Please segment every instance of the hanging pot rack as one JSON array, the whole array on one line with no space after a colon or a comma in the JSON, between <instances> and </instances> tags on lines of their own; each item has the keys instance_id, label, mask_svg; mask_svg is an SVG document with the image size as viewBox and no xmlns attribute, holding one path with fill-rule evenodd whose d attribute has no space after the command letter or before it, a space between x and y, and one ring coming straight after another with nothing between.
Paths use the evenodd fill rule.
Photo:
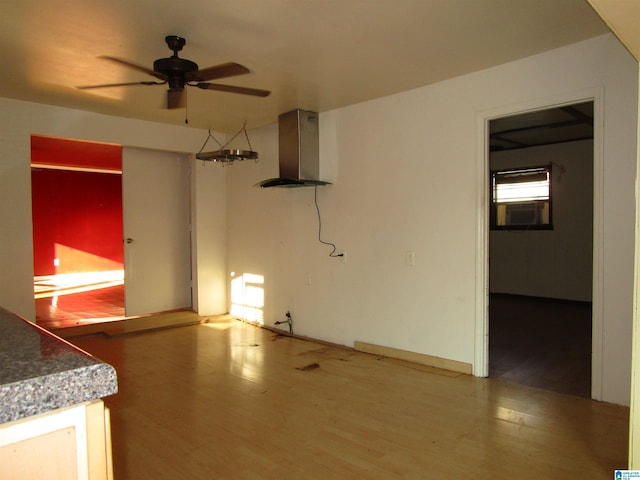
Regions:
<instances>
[{"instance_id":1,"label":"hanging pot rack","mask_svg":"<svg viewBox=\"0 0 640 480\"><path fill-rule=\"evenodd\" d=\"M233 163L234 161L251 160L258 160L258 153L252 150L248 134L246 130L246 120L241 129L223 145L213 136L210 129L209 129L207 138L198 153L196 153L196 158L200 160L224 163ZM239 149L230 149L226 147L241 133L243 132L248 145L249 150ZM214 151L203 152L206 145L211 138L218 144L219 149Z\"/></svg>"}]
</instances>

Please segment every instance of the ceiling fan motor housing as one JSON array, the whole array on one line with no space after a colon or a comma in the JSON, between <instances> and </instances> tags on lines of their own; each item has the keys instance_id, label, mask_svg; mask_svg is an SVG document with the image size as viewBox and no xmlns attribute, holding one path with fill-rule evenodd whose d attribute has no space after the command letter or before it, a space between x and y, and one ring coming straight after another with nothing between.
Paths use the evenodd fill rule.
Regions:
<instances>
[{"instance_id":1,"label":"ceiling fan motor housing","mask_svg":"<svg viewBox=\"0 0 640 480\"><path fill-rule=\"evenodd\" d=\"M153 68L155 72L161 74L168 81L170 88L174 89L178 88L180 89L184 88L185 82L189 81L195 77L195 74L198 70L198 65L194 62L189 60L176 57L171 57L169 58L162 58L154 61Z\"/></svg>"}]
</instances>

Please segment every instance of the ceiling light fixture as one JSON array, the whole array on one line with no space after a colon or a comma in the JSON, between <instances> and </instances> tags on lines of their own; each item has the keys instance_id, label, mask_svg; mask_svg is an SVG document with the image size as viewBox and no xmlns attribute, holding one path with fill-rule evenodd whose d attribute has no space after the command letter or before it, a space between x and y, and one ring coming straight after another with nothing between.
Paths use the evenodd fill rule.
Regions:
<instances>
[{"instance_id":1,"label":"ceiling light fixture","mask_svg":"<svg viewBox=\"0 0 640 480\"><path fill-rule=\"evenodd\" d=\"M241 129L230 139L223 145L214 137L210 130L208 131L208 135L200 150L196 155L197 159L201 160L225 163L232 163L235 161L247 160L249 159L258 161L258 153L252 150L248 135L246 129L246 120ZM230 149L226 148L242 131L244 134L250 150L236 149ZM220 148L219 150L204 152L203 151L209 139L213 139L217 143Z\"/></svg>"}]
</instances>

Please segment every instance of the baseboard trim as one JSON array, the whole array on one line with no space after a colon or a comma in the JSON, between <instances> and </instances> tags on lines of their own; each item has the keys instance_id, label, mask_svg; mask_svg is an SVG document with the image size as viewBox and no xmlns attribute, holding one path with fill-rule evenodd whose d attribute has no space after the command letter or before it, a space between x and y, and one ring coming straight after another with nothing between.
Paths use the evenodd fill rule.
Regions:
<instances>
[{"instance_id":1,"label":"baseboard trim","mask_svg":"<svg viewBox=\"0 0 640 480\"><path fill-rule=\"evenodd\" d=\"M79 336L95 334L103 334L109 336L113 336L124 335L168 328L195 325L206 322L206 317L201 317L196 313L191 310L176 310L171 311L125 318L111 321L91 323L71 327L52 329L49 331L62 338L67 339Z\"/></svg>"},{"instance_id":2,"label":"baseboard trim","mask_svg":"<svg viewBox=\"0 0 640 480\"><path fill-rule=\"evenodd\" d=\"M358 351L397 359L428 366L470 375L472 374L472 365L468 363L429 355L417 353L389 347L382 346L356 341L353 348Z\"/></svg>"}]
</instances>

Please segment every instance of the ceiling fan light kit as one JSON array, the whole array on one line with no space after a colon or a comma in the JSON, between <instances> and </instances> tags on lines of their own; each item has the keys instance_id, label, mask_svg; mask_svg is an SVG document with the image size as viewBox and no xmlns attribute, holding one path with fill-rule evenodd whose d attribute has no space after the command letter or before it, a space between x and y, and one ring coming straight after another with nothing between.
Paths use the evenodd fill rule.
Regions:
<instances>
[{"instance_id":1,"label":"ceiling fan light kit","mask_svg":"<svg viewBox=\"0 0 640 480\"><path fill-rule=\"evenodd\" d=\"M260 89L211 83L208 81L250 73L249 69L242 65L232 62L201 69L193 61L179 57L178 54L186 44L186 40L182 36L170 35L164 38L173 55L168 58L161 58L154 61L152 69L115 57L106 56L100 57L130 69L153 76L160 81L148 81L80 86L77 89L91 89L143 85L168 85L167 98L167 109L183 108L186 104L185 95L185 86L197 87L202 89L262 97L268 96L270 91Z\"/></svg>"}]
</instances>

